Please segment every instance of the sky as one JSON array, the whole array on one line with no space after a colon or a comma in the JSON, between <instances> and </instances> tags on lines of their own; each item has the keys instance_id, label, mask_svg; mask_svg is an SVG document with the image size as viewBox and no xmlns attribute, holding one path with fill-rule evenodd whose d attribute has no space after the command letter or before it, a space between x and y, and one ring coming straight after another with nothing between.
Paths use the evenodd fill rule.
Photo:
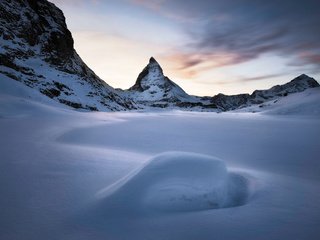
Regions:
<instances>
[{"instance_id":1,"label":"sky","mask_svg":"<svg viewBox=\"0 0 320 240\"><path fill-rule=\"evenodd\" d=\"M204 96L210 96L220 93L229 94L250 93L256 89L266 89L278 84L283 84L303 73L320 80L320 13L320 0L236 0L105 0L52 0L64 13L68 27L72 33L75 43L75 48L81 57L96 74L114 88L127 89L134 84L138 75L147 64L151 55L159 62L163 69L165 75L178 84L189 94Z\"/></svg>"}]
</instances>

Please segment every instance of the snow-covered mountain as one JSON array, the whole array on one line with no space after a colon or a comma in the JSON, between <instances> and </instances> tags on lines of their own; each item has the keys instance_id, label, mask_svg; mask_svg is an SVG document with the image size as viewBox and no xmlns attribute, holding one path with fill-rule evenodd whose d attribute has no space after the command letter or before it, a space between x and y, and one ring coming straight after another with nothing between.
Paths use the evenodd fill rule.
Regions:
<instances>
[{"instance_id":1,"label":"snow-covered mountain","mask_svg":"<svg viewBox=\"0 0 320 240\"><path fill-rule=\"evenodd\" d=\"M260 112L264 114L273 115L283 115L281 116L289 115L293 116L294 115L302 117L320 116L320 87L314 88L309 88L304 91L288 95L287 97L280 97L280 98L267 101L261 104L256 104L246 107L234 110L233 112L249 112L253 113Z\"/></svg>"},{"instance_id":2,"label":"snow-covered mountain","mask_svg":"<svg viewBox=\"0 0 320 240\"><path fill-rule=\"evenodd\" d=\"M157 61L152 57L151 57L148 64L139 75L137 79L135 84L129 89L129 93L138 101L142 102L165 101L171 102L182 101L190 100L190 96L181 88L167 77L163 75L163 71L161 67Z\"/></svg>"},{"instance_id":3,"label":"snow-covered mountain","mask_svg":"<svg viewBox=\"0 0 320 240\"><path fill-rule=\"evenodd\" d=\"M197 111L222 111L214 104L216 103L212 102L210 97L201 97L193 96L188 94L178 85L164 75L162 67L160 65L154 57L151 57L148 64L144 68L138 76L134 85L128 89L123 91L127 98L128 98L135 102L142 109L151 108L160 108L179 109Z\"/></svg>"},{"instance_id":4,"label":"snow-covered mountain","mask_svg":"<svg viewBox=\"0 0 320 240\"><path fill-rule=\"evenodd\" d=\"M277 85L267 90L256 90L251 94L225 95L221 93L211 98L211 102L215 104L220 109L223 111L228 111L248 107L256 105L262 106L261 104L284 97L288 96L289 94L301 92L307 89L311 88L320 87L319 83L315 79L303 74L285 84L281 85Z\"/></svg>"},{"instance_id":5,"label":"snow-covered mountain","mask_svg":"<svg viewBox=\"0 0 320 240\"><path fill-rule=\"evenodd\" d=\"M51 3L45 0L38 1L32 0L0 0L0 79L8 78L19 82L42 93L58 102L75 108L106 111L113 110L125 110L135 108L133 103L104 82L84 63L74 49L72 36L66 25L64 16L61 10Z\"/></svg>"},{"instance_id":6,"label":"snow-covered mountain","mask_svg":"<svg viewBox=\"0 0 320 240\"><path fill-rule=\"evenodd\" d=\"M161 67L159 63L152 57L151 57L147 65L139 75L134 85L126 91L127 96L134 101L142 106L142 108L145 106L152 107L165 108L169 107L170 108L214 108L216 107L212 104L207 104L198 97L192 96L187 94L182 88L165 76Z\"/></svg>"}]
</instances>

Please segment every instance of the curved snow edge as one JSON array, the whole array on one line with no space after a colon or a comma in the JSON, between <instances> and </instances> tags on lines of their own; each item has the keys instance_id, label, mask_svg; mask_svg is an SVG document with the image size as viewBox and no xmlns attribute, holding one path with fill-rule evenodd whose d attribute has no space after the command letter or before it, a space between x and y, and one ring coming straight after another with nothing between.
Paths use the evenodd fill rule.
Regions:
<instances>
[{"instance_id":1,"label":"curved snow edge","mask_svg":"<svg viewBox=\"0 0 320 240\"><path fill-rule=\"evenodd\" d=\"M210 209L233 207L243 205L247 202L249 194L249 184L247 178L237 173L228 172L226 166L222 160L210 156L193 153L179 152L165 152L153 158L141 168L132 172L117 182L98 193L100 213L104 212L103 208L110 213L110 209L114 211L128 212L133 211L155 211L159 212L186 211L196 211Z\"/></svg>"}]
</instances>

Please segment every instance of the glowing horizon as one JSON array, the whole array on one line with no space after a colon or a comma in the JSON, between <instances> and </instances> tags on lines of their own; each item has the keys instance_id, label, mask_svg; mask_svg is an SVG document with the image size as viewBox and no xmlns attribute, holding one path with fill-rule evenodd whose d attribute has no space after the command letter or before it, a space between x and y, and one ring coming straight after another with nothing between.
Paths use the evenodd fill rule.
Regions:
<instances>
[{"instance_id":1,"label":"glowing horizon","mask_svg":"<svg viewBox=\"0 0 320 240\"><path fill-rule=\"evenodd\" d=\"M93 71L102 79L115 88L127 89L133 85L138 75L147 64L150 57L155 57L162 67L165 75L182 87L188 94L203 96L211 96L221 92L226 94L250 93L256 89L265 89L275 85L285 83L297 76L304 73L318 79L320 75L320 35L313 31L320 17L314 14L315 1L308 0L302 5L295 1L291 2L290 12L286 12L288 1L283 1L283 6L272 3L258 6L243 0L243 10L234 10L234 5L238 7L240 3L235 3L228 0L201 0L196 4L191 1L143 0L111 0L107 2L96 0L87 1L79 0L62 1L58 0L51 1L62 9L75 42L75 48L80 56ZM289 21L296 20L294 12L304 10L309 16L298 24L299 29L294 27ZM253 7L258 10L254 13L249 12ZM301 28L308 25L309 30ZM286 14L282 19L280 13Z\"/></svg>"}]
</instances>

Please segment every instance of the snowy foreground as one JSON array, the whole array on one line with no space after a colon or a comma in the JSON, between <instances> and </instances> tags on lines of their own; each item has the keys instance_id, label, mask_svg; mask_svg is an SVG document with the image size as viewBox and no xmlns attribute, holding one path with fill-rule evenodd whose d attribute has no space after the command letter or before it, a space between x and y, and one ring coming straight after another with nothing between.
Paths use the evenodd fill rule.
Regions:
<instances>
[{"instance_id":1,"label":"snowy foreground","mask_svg":"<svg viewBox=\"0 0 320 240\"><path fill-rule=\"evenodd\" d=\"M318 114L314 115L288 115L254 113L196 113L175 111L147 113L91 113L79 112L34 102L13 96L1 95L0 102L0 197L0 239L100 239L256 239L320 239L320 162L320 123Z\"/></svg>"}]
</instances>

